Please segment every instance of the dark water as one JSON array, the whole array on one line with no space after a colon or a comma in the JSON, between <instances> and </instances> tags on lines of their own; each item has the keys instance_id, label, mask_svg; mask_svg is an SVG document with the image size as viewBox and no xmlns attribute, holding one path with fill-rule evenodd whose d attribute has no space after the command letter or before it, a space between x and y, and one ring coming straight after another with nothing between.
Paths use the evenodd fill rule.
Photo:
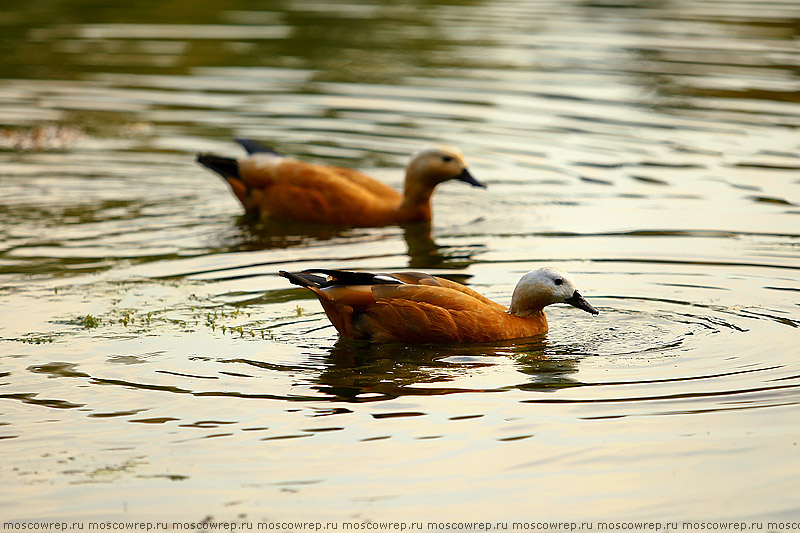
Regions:
<instances>
[{"instance_id":1,"label":"dark water","mask_svg":"<svg viewBox=\"0 0 800 533\"><path fill-rule=\"evenodd\" d=\"M283 520L623 520L787 520L799 518L800 414L800 5L793 1L743 2L420 1L408 3L326 2L10 2L0 9L0 515L9 519ZM366 346L338 341L317 303L276 275L277 271L315 267L390 270L410 267L451 276L506 304L520 274L546 263L569 271L601 314L595 318L565 306L552 309L547 337L478 346ZM196 151L238 154L233 137L250 137L310 160L359 167L398 187L408 154L433 141L459 145L486 191L448 183L437 191L433 226L342 230L272 223L247 225L225 185L192 162Z\"/></svg>"}]
</instances>

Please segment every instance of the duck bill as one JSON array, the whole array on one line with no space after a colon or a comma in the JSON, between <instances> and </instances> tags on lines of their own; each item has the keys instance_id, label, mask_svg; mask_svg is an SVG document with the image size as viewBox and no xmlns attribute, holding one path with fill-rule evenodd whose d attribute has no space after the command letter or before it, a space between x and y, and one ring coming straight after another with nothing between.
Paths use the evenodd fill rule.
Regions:
<instances>
[{"instance_id":1,"label":"duck bill","mask_svg":"<svg viewBox=\"0 0 800 533\"><path fill-rule=\"evenodd\" d=\"M464 182L476 187L486 188L487 186L483 183L479 181L471 174L467 168L464 168L459 176L456 177L457 180Z\"/></svg>"},{"instance_id":2,"label":"duck bill","mask_svg":"<svg viewBox=\"0 0 800 533\"><path fill-rule=\"evenodd\" d=\"M585 300L579 292L575 291L572 297L565 300L565 302L575 307L590 313L593 315L598 315L599 313L596 308L595 308Z\"/></svg>"}]
</instances>

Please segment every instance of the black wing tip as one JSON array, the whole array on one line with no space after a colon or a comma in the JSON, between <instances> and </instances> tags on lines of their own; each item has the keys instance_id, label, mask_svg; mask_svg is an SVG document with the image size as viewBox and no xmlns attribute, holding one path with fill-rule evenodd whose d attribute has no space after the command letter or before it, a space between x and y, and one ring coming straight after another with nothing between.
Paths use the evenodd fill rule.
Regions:
<instances>
[{"instance_id":1,"label":"black wing tip","mask_svg":"<svg viewBox=\"0 0 800 533\"><path fill-rule=\"evenodd\" d=\"M292 283L303 286L313 286L323 288L335 286L358 285L399 284L403 282L387 274L318 268L314 268L295 273L291 273L284 271L279 271L280 275L289 279ZM322 274L324 277L316 274Z\"/></svg>"},{"instance_id":2,"label":"black wing tip","mask_svg":"<svg viewBox=\"0 0 800 533\"><path fill-rule=\"evenodd\" d=\"M292 284L304 287L321 287L327 280L325 278L311 274L307 272L296 273L292 273L282 270L277 273L283 277L287 278Z\"/></svg>"},{"instance_id":3,"label":"black wing tip","mask_svg":"<svg viewBox=\"0 0 800 533\"><path fill-rule=\"evenodd\" d=\"M236 138L235 141L243 147L249 154L262 153L268 153L277 155L281 155L280 153L273 149L265 146L255 140L243 138Z\"/></svg>"}]
</instances>

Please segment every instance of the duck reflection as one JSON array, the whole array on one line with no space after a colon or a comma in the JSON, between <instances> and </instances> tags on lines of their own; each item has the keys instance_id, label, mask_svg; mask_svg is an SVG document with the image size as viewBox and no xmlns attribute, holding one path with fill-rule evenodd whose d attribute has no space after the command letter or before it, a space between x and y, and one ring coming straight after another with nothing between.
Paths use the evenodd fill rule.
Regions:
<instances>
[{"instance_id":1,"label":"duck reflection","mask_svg":"<svg viewBox=\"0 0 800 533\"><path fill-rule=\"evenodd\" d=\"M359 402L373 402L407 396L427 396L471 392L496 392L513 389L540 392L548 392L584 384L571 377L577 372L578 359L567 357L552 358L545 354L549 347L544 336L502 343L458 345L381 344L339 338L326 357L326 367L316 379L316 389L338 401ZM501 357L513 357L515 369L528 378L523 382L495 388L472 388L454 384L473 370L498 365Z\"/></svg>"},{"instance_id":2,"label":"duck reflection","mask_svg":"<svg viewBox=\"0 0 800 533\"><path fill-rule=\"evenodd\" d=\"M403 234L407 247L407 254L409 258L408 267L424 269L433 268L465 268L474 262L473 255L486 249L484 244L463 244L456 246L445 246L439 245L432 239L432 229L430 223L417 223L403 225Z\"/></svg>"},{"instance_id":3,"label":"duck reflection","mask_svg":"<svg viewBox=\"0 0 800 533\"><path fill-rule=\"evenodd\" d=\"M291 221L259 220L249 215L238 216L229 234L225 236L227 251L257 251L292 247L306 245L313 242L324 242L342 238L355 237L359 235L359 230L341 226L332 226Z\"/></svg>"},{"instance_id":4,"label":"duck reflection","mask_svg":"<svg viewBox=\"0 0 800 533\"><path fill-rule=\"evenodd\" d=\"M432 237L432 225L426 222L406 224L399 226L376 228L356 228L286 221L264 220L257 220L245 215L238 218L235 226L224 237L225 246L215 251L222 252L259 251L272 249L289 248L333 241L366 243L397 236L400 228L399 234L405 241L408 258L408 267L421 269L436 268L465 268L474 262L473 256L484 250L485 246L481 244L462 244L447 246L437 244Z\"/></svg>"}]
</instances>

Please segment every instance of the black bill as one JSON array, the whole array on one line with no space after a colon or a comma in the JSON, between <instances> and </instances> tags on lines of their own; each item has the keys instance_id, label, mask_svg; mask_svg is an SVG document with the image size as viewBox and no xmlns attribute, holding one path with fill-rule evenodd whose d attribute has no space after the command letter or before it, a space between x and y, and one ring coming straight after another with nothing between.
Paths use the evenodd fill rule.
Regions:
<instances>
[{"instance_id":1,"label":"black bill","mask_svg":"<svg viewBox=\"0 0 800 533\"><path fill-rule=\"evenodd\" d=\"M464 182L476 187L486 188L487 186L478 180L471 174L467 168L464 168L460 175L455 178L460 181Z\"/></svg>"},{"instance_id":2,"label":"black bill","mask_svg":"<svg viewBox=\"0 0 800 533\"><path fill-rule=\"evenodd\" d=\"M577 290L576 290L573 295L569 298L565 300L565 302L577 308L581 309L594 315L598 315L600 313L596 309L583 298Z\"/></svg>"}]
</instances>

